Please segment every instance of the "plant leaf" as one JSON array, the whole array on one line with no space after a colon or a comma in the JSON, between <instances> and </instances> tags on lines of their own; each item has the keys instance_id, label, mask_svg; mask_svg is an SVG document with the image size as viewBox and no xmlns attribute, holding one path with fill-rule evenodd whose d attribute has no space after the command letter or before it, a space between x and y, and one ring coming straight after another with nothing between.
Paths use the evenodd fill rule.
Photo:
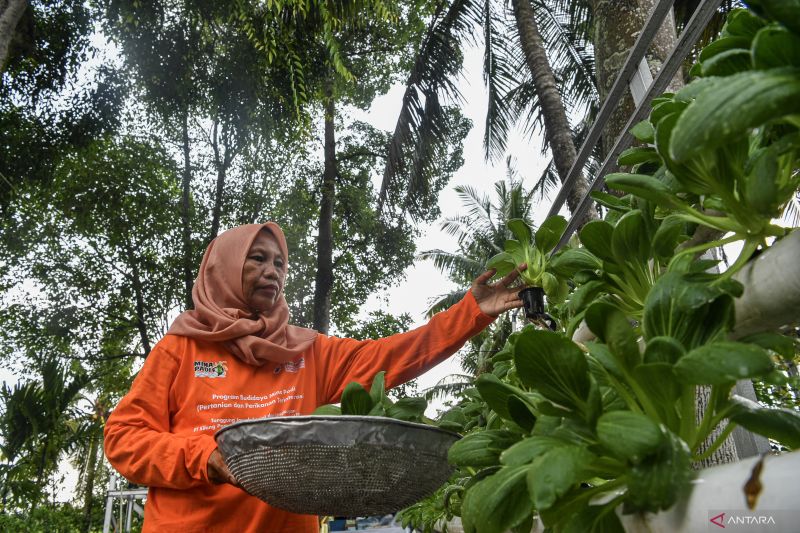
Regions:
<instances>
[{"instance_id":1,"label":"plant leaf","mask_svg":"<svg viewBox=\"0 0 800 533\"><path fill-rule=\"evenodd\" d=\"M615 173L606 176L606 184L611 188L635 195L655 203L661 206L669 207L675 204L675 199L674 194L666 184L651 176L639 174Z\"/></svg>"},{"instance_id":2,"label":"plant leaf","mask_svg":"<svg viewBox=\"0 0 800 533\"><path fill-rule=\"evenodd\" d=\"M535 234L535 245L542 253L546 253L553 249L558 243L562 235L568 224L567 220L563 217L559 215L555 215L545 220L539 227Z\"/></svg>"},{"instance_id":3,"label":"plant leaf","mask_svg":"<svg viewBox=\"0 0 800 533\"><path fill-rule=\"evenodd\" d=\"M660 163L661 159L655 149L648 147L632 147L622 152L618 158L618 164L621 166L632 166L647 162L656 162Z\"/></svg>"},{"instance_id":4,"label":"plant leaf","mask_svg":"<svg viewBox=\"0 0 800 533\"><path fill-rule=\"evenodd\" d=\"M669 215L663 219L655 233L652 244L654 255L660 259L665 261L674 256L676 246L683 240L682 238L685 234L686 223L680 218L674 215Z\"/></svg>"},{"instance_id":5,"label":"plant leaf","mask_svg":"<svg viewBox=\"0 0 800 533\"><path fill-rule=\"evenodd\" d=\"M741 342L754 344L766 349L770 350L782 356L788 361L792 359L798 349L798 342L793 338L786 335L775 333L764 332L755 334L739 339Z\"/></svg>"},{"instance_id":6,"label":"plant leaf","mask_svg":"<svg viewBox=\"0 0 800 533\"><path fill-rule=\"evenodd\" d=\"M729 76L741 72L750 71L752 64L751 54L749 49L729 49L715 55L702 63L702 76Z\"/></svg>"},{"instance_id":7,"label":"plant leaf","mask_svg":"<svg viewBox=\"0 0 800 533\"><path fill-rule=\"evenodd\" d=\"M487 269L496 269L496 273L495 276L501 277L506 275L515 269L517 265L515 263L511 255L506 252L501 252L488 260L486 266Z\"/></svg>"},{"instance_id":8,"label":"plant leaf","mask_svg":"<svg viewBox=\"0 0 800 533\"><path fill-rule=\"evenodd\" d=\"M333 404L327 404L317 407L312 413L313 415L338 416L342 414L341 408Z\"/></svg>"},{"instance_id":9,"label":"plant leaf","mask_svg":"<svg viewBox=\"0 0 800 533\"><path fill-rule=\"evenodd\" d=\"M654 140L654 134L655 132L653 127L649 120L643 120L635 125L631 128L630 133L638 140L642 142L648 143L652 143Z\"/></svg>"},{"instance_id":10,"label":"plant leaf","mask_svg":"<svg viewBox=\"0 0 800 533\"><path fill-rule=\"evenodd\" d=\"M491 409L504 419L514 421L508 409L508 401L509 397L514 395L523 396L524 392L520 389L504 382L492 374L484 373L475 380L475 384L482 398Z\"/></svg>"},{"instance_id":11,"label":"plant leaf","mask_svg":"<svg viewBox=\"0 0 800 533\"><path fill-rule=\"evenodd\" d=\"M594 255L604 261L615 261L611 251L611 242L613 231L613 226L607 222L602 220L588 222L581 230L579 235L581 243Z\"/></svg>"},{"instance_id":12,"label":"plant leaf","mask_svg":"<svg viewBox=\"0 0 800 533\"><path fill-rule=\"evenodd\" d=\"M664 362L657 362L638 365L633 371L633 376L642 389L646 391L663 420L668 420L672 413L674 405L680 396L682 388L673 371L671 364Z\"/></svg>"},{"instance_id":13,"label":"plant leaf","mask_svg":"<svg viewBox=\"0 0 800 533\"><path fill-rule=\"evenodd\" d=\"M382 403L386 397L385 384L385 371L379 371L373 379L370 391L370 396L374 403Z\"/></svg>"},{"instance_id":14,"label":"plant leaf","mask_svg":"<svg viewBox=\"0 0 800 533\"><path fill-rule=\"evenodd\" d=\"M691 480L692 472L690 465L690 452L685 443L671 432L666 431L666 437L657 451L631 467L628 474L629 478L627 497L627 501L632 511L656 512L670 508L677 500L679 496L687 491Z\"/></svg>"},{"instance_id":15,"label":"plant leaf","mask_svg":"<svg viewBox=\"0 0 800 533\"><path fill-rule=\"evenodd\" d=\"M795 33L800 35L800 3L796 0L748 0L748 6L764 13L767 17L775 20L779 22ZM755 18L751 13L750 16Z\"/></svg>"},{"instance_id":16,"label":"plant leaf","mask_svg":"<svg viewBox=\"0 0 800 533\"><path fill-rule=\"evenodd\" d=\"M494 533L502 533L525 519L530 513L530 499L527 492L526 483L527 466L520 467L504 467L494 474L478 482L467 491L462 506L462 518L465 532Z\"/></svg>"},{"instance_id":17,"label":"plant leaf","mask_svg":"<svg viewBox=\"0 0 800 533\"><path fill-rule=\"evenodd\" d=\"M651 254L651 244L643 214L640 210L634 210L623 215L617 223L612 234L612 251L618 264L631 273L637 273L646 268Z\"/></svg>"},{"instance_id":18,"label":"plant leaf","mask_svg":"<svg viewBox=\"0 0 800 533\"><path fill-rule=\"evenodd\" d=\"M773 25L760 29L753 40L752 49L753 62L756 69L767 69L788 66L800 67L800 37L780 26Z\"/></svg>"},{"instance_id":19,"label":"plant leaf","mask_svg":"<svg viewBox=\"0 0 800 533\"><path fill-rule=\"evenodd\" d=\"M729 341L717 341L696 348L690 351L675 364L674 370L679 379L685 383L694 384L722 384L734 382L740 379L755 377L769 373L773 368L773 362L766 350L755 345Z\"/></svg>"},{"instance_id":20,"label":"plant leaf","mask_svg":"<svg viewBox=\"0 0 800 533\"><path fill-rule=\"evenodd\" d=\"M722 78L699 94L679 118L672 132L669 150L670 156L677 162L687 161L703 151L721 146L748 129L759 126L771 120L788 115L800 113L800 68L784 68L743 72Z\"/></svg>"},{"instance_id":21,"label":"plant leaf","mask_svg":"<svg viewBox=\"0 0 800 533\"><path fill-rule=\"evenodd\" d=\"M730 401L735 405L733 413L729 416L730 420L750 431L775 440L788 447L794 449L800 448L800 416L797 412L786 409L763 408L757 403L741 397L733 396Z\"/></svg>"},{"instance_id":22,"label":"plant leaf","mask_svg":"<svg viewBox=\"0 0 800 533\"><path fill-rule=\"evenodd\" d=\"M386 413L389 417L401 420L412 421L421 421L423 415L427 406L427 402L424 398L418 397L403 397L392 405L386 407Z\"/></svg>"},{"instance_id":23,"label":"plant leaf","mask_svg":"<svg viewBox=\"0 0 800 533\"><path fill-rule=\"evenodd\" d=\"M561 533L625 533L625 530L619 518L613 509L609 509L609 505L587 505L575 513L567 514L566 520L558 530Z\"/></svg>"},{"instance_id":24,"label":"plant leaf","mask_svg":"<svg viewBox=\"0 0 800 533\"><path fill-rule=\"evenodd\" d=\"M639 462L646 456L654 452L665 442L666 438L663 432L655 422L645 415L628 411L614 411L603 414L597 421L597 433L600 443L616 457L625 461L630 461L635 464Z\"/></svg>"},{"instance_id":25,"label":"plant leaf","mask_svg":"<svg viewBox=\"0 0 800 533\"><path fill-rule=\"evenodd\" d=\"M569 489L583 478L585 469L592 461L594 457L586 448L580 446L569 445L552 448L534 460L528 469L527 478L528 491L536 509L540 511L550 508L559 497L563 496Z\"/></svg>"},{"instance_id":26,"label":"plant leaf","mask_svg":"<svg viewBox=\"0 0 800 533\"><path fill-rule=\"evenodd\" d=\"M647 342L644 354L644 363L666 363L673 366L685 353L683 346L675 339L671 337L654 337Z\"/></svg>"},{"instance_id":27,"label":"plant leaf","mask_svg":"<svg viewBox=\"0 0 800 533\"><path fill-rule=\"evenodd\" d=\"M710 275L686 274L675 272L667 272L658 279L648 294L645 302L642 329L647 340L661 336L673 337L687 350L704 344L709 340L719 337L727 333L733 325L733 296L740 295L741 285L735 282L729 285L721 283L710 283L715 277Z\"/></svg>"},{"instance_id":28,"label":"plant leaf","mask_svg":"<svg viewBox=\"0 0 800 533\"><path fill-rule=\"evenodd\" d=\"M639 351L637 340L632 326L626 316L615 306L606 302L596 302L587 309L585 319L591 331L608 345L612 353L623 368L630 370L642 362L642 357Z\"/></svg>"},{"instance_id":29,"label":"plant leaf","mask_svg":"<svg viewBox=\"0 0 800 533\"><path fill-rule=\"evenodd\" d=\"M532 436L524 439L518 442L503 452L500 457L501 463L508 466L518 466L530 463L536 458L553 448L573 445L563 440L549 436Z\"/></svg>"},{"instance_id":30,"label":"plant leaf","mask_svg":"<svg viewBox=\"0 0 800 533\"><path fill-rule=\"evenodd\" d=\"M570 340L557 333L547 331L529 330L519 337L514 347L514 359L518 375L523 384L534 388L546 398L563 406L585 412L590 386L587 361L580 349Z\"/></svg>"},{"instance_id":31,"label":"plant leaf","mask_svg":"<svg viewBox=\"0 0 800 533\"><path fill-rule=\"evenodd\" d=\"M524 396L513 395L508 397L507 404L508 410L511 420L523 429L528 432L532 431L536 422L536 417L531 408L530 404L524 400Z\"/></svg>"},{"instance_id":32,"label":"plant leaf","mask_svg":"<svg viewBox=\"0 0 800 533\"><path fill-rule=\"evenodd\" d=\"M596 270L602 267L601 261L585 248L570 248L552 258L550 262L550 268L556 275L567 278L582 270Z\"/></svg>"},{"instance_id":33,"label":"plant leaf","mask_svg":"<svg viewBox=\"0 0 800 533\"><path fill-rule=\"evenodd\" d=\"M498 465L500 454L519 440L519 436L507 430L483 430L466 436L452 445L448 452L448 461L455 466L485 467Z\"/></svg>"},{"instance_id":34,"label":"plant leaf","mask_svg":"<svg viewBox=\"0 0 800 533\"><path fill-rule=\"evenodd\" d=\"M373 407L374 403L368 392L357 382L351 382L346 385L341 397L341 410L343 415L360 415L365 416L370 412Z\"/></svg>"},{"instance_id":35,"label":"plant leaf","mask_svg":"<svg viewBox=\"0 0 800 533\"><path fill-rule=\"evenodd\" d=\"M507 220L507 225L514 236L523 246L531 244L532 237L532 233L530 228L524 220L519 218Z\"/></svg>"}]
</instances>

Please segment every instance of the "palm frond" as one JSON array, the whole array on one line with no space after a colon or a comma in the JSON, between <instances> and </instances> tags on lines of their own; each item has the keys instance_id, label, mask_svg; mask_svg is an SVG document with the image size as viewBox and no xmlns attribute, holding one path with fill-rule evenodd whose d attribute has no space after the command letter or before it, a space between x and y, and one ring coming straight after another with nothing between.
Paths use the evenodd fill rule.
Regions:
<instances>
[{"instance_id":1,"label":"palm frond","mask_svg":"<svg viewBox=\"0 0 800 533\"><path fill-rule=\"evenodd\" d=\"M442 272L447 273L455 274L466 279L470 279L480 274L484 268L484 262L463 255L437 249L420 252L416 259L433 261L434 266ZM462 297L465 291L461 291Z\"/></svg>"},{"instance_id":2,"label":"palm frond","mask_svg":"<svg viewBox=\"0 0 800 533\"><path fill-rule=\"evenodd\" d=\"M459 302L465 295L467 291L465 290L457 290L447 294L438 296L437 299L426 312L426 317L431 317L436 313L447 309Z\"/></svg>"},{"instance_id":3,"label":"palm frond","mask_svg":"<svg viewBox=\"0 0 800 533\"><path fill-rule=\"evenodd\" d=\"M516 120L511 108L507 105L503 96L516 85L516 74L512 67L513 63L512 59L513 55L508 50L514 48L506 36L506 32L500 27L501 22L492 8L493 3L486 1L484 12L484 69L483 73L488 95L488 102L485 125L484 142L485 158L490 161L495 160L506 152L508 135Z\"/></svg>"},{"instance_id":4,"label":"palm frond","mask_svg":"<svg viewBox=\"0 0 800 533\"><path fill-rule=\"evenodd\" d=\"M797 227L800 223L800 193L796 193L788 203L785 208L781 218L781 220L785 222L792 227Z\"/></svg>"},{"instance_id":5,"label":"palm frond","mask_svg":"<svg viewBox=\"0 0 800 533\"><path fill-rule=\"evenodd\" d=\"M461 68L461 42L470 39L470 29L481 20L481 11L472 0L455 0L441 17L433 17L407 81L401 109L393 134L388 144L387 160L380 189L378 209L380 213L386 201L389 189L404 186L411 197L416 193L414 188L425 181L419 174L425 172L431 164L430 155L436 152L426 143L441 143L445 141L440 121L429 114L441 114L440 96L448 96L455 100L460 100L460 94L454 80L455 75ZM409 147L413 155L413 168L409 169L407 164ZM405 174L406 180L400 179Z\"/></svg>"},{"instance_id":6,"label":"palm frond","mask_svg":"<svg viewBox=\"0 0 800 533\"><path fill-rule=\"evenodd\" d=\"M539 178L535 181L532 190L531 188L532 193L539 195L539 199L542 200L549 194L561 186L560 180L552 158L551 158Z\"/></svg>"},{"instance_id":7,"label":"palm frond","mask_svg":"<svg viewBox=\"0 0 800 533\"><path fill-rule=\"evenodd\" d=\"M570 27L576 22L569 13L555 6L538 1L535 11L539 28L546 45L552 68L559 82L559 88L565 104L568 108L578 108L598 103L599 98L595 73L593 48L587 36L582 36L576 28Z\"/></svg>"},{"instance_id":8,"label":"palm frond","mask_svg":"<svg viewBox=\"0 0 800 533\"><path fill-rule=\"evenodd\" d=\"M429 401L453 396L457 396L469 388L473 386L473 376L466 374L451 374L443 378L435 385L423 391L424 397Z\"/></svg>"}]
</instances>

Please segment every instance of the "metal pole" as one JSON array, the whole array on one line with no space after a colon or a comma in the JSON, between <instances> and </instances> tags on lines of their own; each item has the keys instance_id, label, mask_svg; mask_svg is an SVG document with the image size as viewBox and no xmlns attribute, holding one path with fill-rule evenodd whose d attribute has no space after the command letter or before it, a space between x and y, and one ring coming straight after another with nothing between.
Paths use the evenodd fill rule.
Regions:
<instances>
[{"instance_id":1,"label":"metal pole","mask_svg":"<svg viewBox=\"0 0 800 533\"><path fill-rule=\"evenodd\" d=\"M103 526L103 533L110 533L110 529L113 511L114 497L110 495L111 492L116 490L116 477L113 472L109 474L108 490L106 500L106 505Z\"/></svg>"},{"instance_id":2,"label":"metal pole","mask_svg":"<svg viewBox=\"0 0 800 533\"><path fill-rule=\"evenodd\" d=\"M135 496L129 495L126 499L127 502L126 507L126 514L125 527L124 532L129 533L131 530L132 514L135 500Z\"/></svg>"},{"instance_id":3,"label":"metal pole","mask_svg":"<svg viewBox=\"0 0 800 533\"><path fill-rule=\"evenodd\" d=\"M557 251L567 243L579 224L592 202L591 193L601 188L604 183L604 176L616 168L616 161L618 157L629 145L633 138L628 131L631 127L645 118L649 113L651 100L666 89L686 56L693 46L721 3L721 0L704 0L698 7L682 33L678 41L650 87L645 97L629 119L617 141L605 160L597 176L574 213L569 223L553 253Z\"/></svg>"},{"instance_id":4,"label":"metal pole","mask_svg":"<svg viewBox=\"0 0 800 533\"><path fill-rule=\"evenodd\" d=\"M624 94L629 82L635 73L640 63L644 58L647 50L665 17L673 5L674 0L661 0L653 8L644 26L632 48L625 63L619 72L609 92L600 109L590 130L579 151L547 216L549 217L557 214L565 202L569 192L572 188L580 175L585 164L613 112L617 107Z\"/></svg>"}]
</instances>

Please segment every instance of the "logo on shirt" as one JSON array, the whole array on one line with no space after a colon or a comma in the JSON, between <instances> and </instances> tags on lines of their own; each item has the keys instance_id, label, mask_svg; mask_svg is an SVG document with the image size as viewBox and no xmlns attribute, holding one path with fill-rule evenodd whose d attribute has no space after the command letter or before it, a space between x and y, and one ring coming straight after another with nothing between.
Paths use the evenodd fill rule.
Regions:
<instances>
[{"instance_id":1,"label":"logo on shirt","mask_svg":"<svg viewBox=\"0 0 800 533\"><path fill-rule=\"evenodd\" d=\"M195 361L194 364L195 377L204 378L224 378L227 374L227 361L210 362L200 361Z\"/></svg>"}]
</instances>

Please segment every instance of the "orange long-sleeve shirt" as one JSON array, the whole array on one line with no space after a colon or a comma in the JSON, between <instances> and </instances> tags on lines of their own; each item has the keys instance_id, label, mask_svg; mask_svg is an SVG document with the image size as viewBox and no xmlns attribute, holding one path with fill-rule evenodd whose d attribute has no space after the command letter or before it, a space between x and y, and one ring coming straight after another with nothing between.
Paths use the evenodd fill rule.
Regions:
<instances>
[{"instance_id":1,"label":"orange long-sleeve shirt","mask_svg":"<svg viewBox=\"0 0 800 533\"><path fill-rule=\"evenodd\" d=\"M481 312L470 291L463 300L448 310L435 315L427 324L412 331L377 340L360 341L319 335L314 345L293 363L281 364L270 363L260 367L245 364L218 344L168 334L154 347L128 393L109 417L105 429L105 452L112 465L130 481L149 486L143 532L264 532L309 533L318 531L317 516L292 514L275 508L231 485L213 485L208 481L207 462L216 445L213 435L220 428L239 420L277 416L308 415L320 405L337 402L346 384L356 380L366 387L377 372L386 370L386 387L393 387L420 375L454 353L471 337L490 324L494 318Z\"/></svg>"}]
</instances>

